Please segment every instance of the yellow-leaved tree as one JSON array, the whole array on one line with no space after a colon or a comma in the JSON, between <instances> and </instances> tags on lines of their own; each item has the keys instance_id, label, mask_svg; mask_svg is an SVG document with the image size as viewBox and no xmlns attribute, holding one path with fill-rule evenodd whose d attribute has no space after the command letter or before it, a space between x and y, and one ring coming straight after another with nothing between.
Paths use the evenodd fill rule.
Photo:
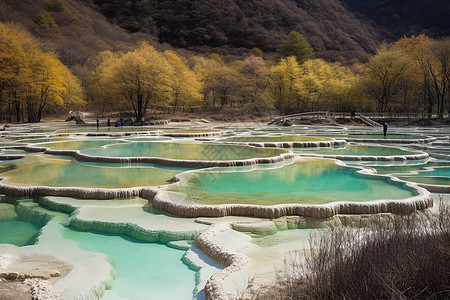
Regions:
<instances>
[{"instance_id":1,"label":"yellow-leaved tree","mask_svg":"<svg viewBox=\"0 0 450 300\"><path fill-rule=\"evenodd\" d=\"M59 107L66 107L68 103L75 104L79 104L83 102L81 88L78 82L69 71L68 68L61 63L54 54L44 52L37 41L28 33L24 29L12 24L6 24L0 23L0 97L2 97L2 103L7 103L9 116L15 113L17 122L25 120L24 111L26 114L28 122L39 122L43 115L45 108L52 105Z\"/></svg>"},{"instance_id":2,"label":"yellow-leaved tree","mask_svg":"<svg viewBox=\"0 0 450 300\"><path fill-rule=\"evenodd\" d=\"M280 112L284 114L300 107L301 99L299 94L301 70L296 58L293 56L289 56L289 57L281 59L279 63L270 69L271 77L271 81L270 92L275 106Z\"/></svg>"},{"instance_id":3,"label":"yellow-leaved tree","mask_svg":"<svg viewBox=\"0 0 450 300\"><path fill-rule=\"evenodd\" d=\"M104 55L92 76L90 86L88 90L93 101L98 101L104 105L110 105L122 111L127 111L131 112L138 122L143 120L149 108L161 108L168 107L172 94L172 70L171 66L163 54L158 52L150 45L144 42L134 50L123 54L121 53Z\"/></svg>"},{"instance_id":4,"label":"yellow-leaved tree","mask_svg":"<svg viewBox=\"0 0 450 300\"><path fill-rule=\"evenodd\" d=\"M202 84L197 78L195 73L186 66L181 57L172 51L165 51L164 55L172 69L171 76L171 89L172 91L169 103L171 109L175 114L179 109L186 110L192 108L196 108L201 106L201 102L203 98L201 93L202 89Z\"/></svg>"}]
</instances>

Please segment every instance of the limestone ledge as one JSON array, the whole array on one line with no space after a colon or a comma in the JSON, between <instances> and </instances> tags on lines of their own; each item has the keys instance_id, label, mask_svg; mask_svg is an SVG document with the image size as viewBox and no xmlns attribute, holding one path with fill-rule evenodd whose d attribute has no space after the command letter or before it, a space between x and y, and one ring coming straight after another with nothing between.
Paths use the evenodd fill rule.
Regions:
<instances>
[{"instance_id":1,"label":"limestone ledge","mask_svg":"<svg viewBox=\"0 0 450 300\"><path fill-rule=\"evenodd\" d=\"M342 155L326 155L309 153L305 154L295 154L301 156L314 157L327 158L336 159L346 161L397 161L420 160L424 160L429 158L429 155L426 153L412 155L394 156L364 156Z\"/></svg>"},{"instance_id":2,"label":"limestone ledge","mask_svg":"<svg viewBox=\"0 0 450 300\"><path fill-rule=\"evenodd\" d=\"M131 222L125 222L127 223L119 222L120 223L98 221L94 220L84 220L78 218L79 208L71 205L54 202L44 197L37 200L40 205L47 207L51 209L72 214L67 220L65 224L81 230L90 231L97 231L115 234L123 234L145 242L160 242L166 244L173 241L193 240L204 231L202 230L173 231L167 230L151 230L143 228ZM151 191L146 192L151 194Z\"/></svg>"},{"instance_id":3,"label":"limestone ledge","mask_svg":"<svg viewBox=\"0 0 450 300\"><path fill-rule=\"evenodd\" d=\"M346 138L347 143L348 142L367 143L380 143L385 144L383 143L400 144L427 144L433 142L437 140L435 137L426 137L423 139L359 139L348 137L350 138Z\"/></svg>"},{"instance_id":4,"label":"limestone ledge","mask_svg":"<svg viewBox=\"0 0 450 300\"><path fill-rule=\"evenodd\" d=\"M0 160L14 160L23 158L26 156L23 154L14 154L16 155L10 154L12 155L0 155Z\"/></svg>"},{"instance_id":5,"label":"limestone ledge","mask_svg":"<svg viewBox=\"0 0 450 300\"><path fill-rule=\"evenodd\" d=\"M90 132L86 134L82 134L82 135L100 137L108 136L109 137L125 136L140 135L149 135L153 136L162 135L164 131L158 130L151 131L150 129L150 131L130 132L120 132L116 131L112 132Z\"/></svg>"},{"instance_id":6,"label":"limestone ledge","mask_svg":"<svg viewBox=\"0 0 450 300\"><path fill-rule=\"evenodd\" d=\"M244 145L252 146L256 147L277 148L316 148L325 147L329 148L329 147L345 145L347 141L343 140L319 141L311 141L299 142L301 141L293 142L222 142L219 140L214 142L217 142L225 144Z\"/></svg>"},{"instance_id":7,"label":"limestone ledge","mask_svg":"<svg viewBox=\"0 0 450 300\"><path fill-rule=\"evenodd\" d=\"M70 187L59 187L37 186L22 186L10 185L0 182L0 194L2 194L13 197L23 197L46 196L62 196L86 199L98 199L102 200L107 199L111 199L130 198L139 196L143 188L128 188L118 189L96 188Z\"/></svg>"},{"instance_id":8,"label":"limestone ledge","mask_svg":"<svg viewBox=\"0 0 450 300\"><path fill-rule=\"evenodd\" d=\"M434 193L450 193L450 186L448 185L436 185L421 183L417 183L417 185L422 187L428 190L429 192Z\"/></svg>"},{"instance_id":9,"label":"limestone ledge","mask_svg":"<svg viewBox=\"0 0 450 300\"><path fill-rule=\"evenodd\" d=\"M336 202L320 205L292 204L284 204L269 206L265 206L238 204L208 205L191 205L180 203L174 203L158 194L151 201L154 208L160 210L176 215L184 217L209 217L242 216L273 219L283 216L299 216L317 218L330 218L338 214L366 214L387 213L408 214L431 207L434 204L430 193L422 188L418 188L422 191L420 195L400 200L376 200L364 202Z\"/></svg>"},{"instance_id":10,"label":"limestone ledge","mask_svg":"<svg viewBox=\"0 0 450 300\"><path fill-rule=\"evenodd\" d=\"M221 232L231 230L231 224L220 223L212 225L199 236L195 241L195 246L212 260L226 267L223 270L211 276L207 282L204 289L205 291L205 299L208 300L214 299L215 300L220 300L233 299L232 295L228 295L225 290L222 283L229 275L243 268L249 261L248 257L242 254L234 253L222 246L214 242L215 236Z\"/></svg>"},{"instance_id":11,"label":"limestone ledge","mask_svg":"<svg viewBox=\"0 0 450 300\"><path fill-rule=\"evenodd\" d=\"M187 132L183 133L184 132L176 133L167 133L163 131L163 134L161 135L172 137L188 137L192 138L199 137L209 137L218 136L222 135L222 132L204 132L192 133Z\"/></svg>"},{"instance_id":12,"label":"limestone ledge","mask_svg":"<svg viewBox=\"0 0 450 300\"><path fill-rule=\"evenodd\" d=\"M259 164L268 164L280 162L294 158L294 153L282 153L278 156L270 157L245 159L243 160L225 160L221 161L217 160L183 160L154 157L119 157L93 156L84 154L77 150L55 150L43 147L30 146L26 146L24 151L33 152L43 152L46 154L57 155L72 156L78 161L112 163L144 163L157 164L167 166L192 167L193 168L220 167L241 166L245 166Z\"/></svg>"}]
</instances>

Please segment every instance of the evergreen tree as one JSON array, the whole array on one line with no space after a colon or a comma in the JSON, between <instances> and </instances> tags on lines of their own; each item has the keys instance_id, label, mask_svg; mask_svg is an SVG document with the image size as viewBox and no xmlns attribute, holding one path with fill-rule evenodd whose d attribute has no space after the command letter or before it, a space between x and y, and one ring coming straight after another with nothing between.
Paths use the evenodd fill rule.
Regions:
<instances>
[{"instance_id":1,"label":"evergreen tree","mask_svg":"<svg viewBox=\"0 0 450 300\"><path fill-rule=\"evenodd\" d=\"M275 57L275 61L278 62L282 59L287 57L292 56L296 57L298 63L301 64L305 61L313 57L313 50L308 42L304 39L302 35L297 32L293 31L292 30L285 41L277 50Z\"/></svg>"}]
</instances>

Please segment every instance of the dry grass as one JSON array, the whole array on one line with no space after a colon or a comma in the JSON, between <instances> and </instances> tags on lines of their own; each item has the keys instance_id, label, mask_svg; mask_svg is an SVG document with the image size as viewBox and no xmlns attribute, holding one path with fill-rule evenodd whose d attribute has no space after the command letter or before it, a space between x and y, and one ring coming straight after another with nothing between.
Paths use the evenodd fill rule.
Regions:
<instances>
[{"instance_id":1,"label":"dry grass","mask_svg":"<svg viewBox=\"0 0 450 300\"><path fill-rule=\"evenodd\" d=\"M368 227L358 229L345 227L333 228L310 237L311 252L292 253L286 258L285 267L275 287L263 295L258 295L257 299L450 299L450 210L448 205L441 204L439 213L428 219L420 218L416 216L398 216L391 222L376 220Z\"/></svg>"}]
</instances>

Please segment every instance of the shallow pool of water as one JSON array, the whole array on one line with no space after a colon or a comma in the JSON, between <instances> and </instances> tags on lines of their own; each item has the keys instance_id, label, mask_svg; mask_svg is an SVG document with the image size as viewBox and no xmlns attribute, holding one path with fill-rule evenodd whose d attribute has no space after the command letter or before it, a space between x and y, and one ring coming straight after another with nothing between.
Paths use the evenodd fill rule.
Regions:
<instances>
[{"instance_id":1,"label":"shallow pool of water","mask_svg":"<svg viewBox=\"0 0 450 300\"><path fill-rule=\"evenodd\" d=\"M407 181L411 181L411 182L428 184L433 185L450 185L450 177L445 176L445 177L426 176L422 176L418 175L420 176L403 176L399 177L399 179Z\"/></svg>"},{"instance_id":2,"label":"shallow pool of water","mask_svg":"<svg viewBox=\"0 0 450 300\"><path fill-rule=\"evenodd\" d=\"M36 147L45 147L49 148L53 150L78 150L98 148L102 147L106 145L119 143L123 143L125 141L117 140L108 139L104 140L86 140L66 141L54 142L38 144L37 143Z\"/></svg>"},{"instance_id":3,"label":"shallow pool of water","mask_svg":"<svg viewBox=\"0 0 450 300\"><path fill-rule=\"evenodd\" d=\"M311 148L313 149L294 148L294 152L301 153L310 152L315 154L328 155L334 155L339 156L343 155L350 156L397 156L412 155L420 153L418 152L408 151L397 148L389 147L377 146L355 145L346 145L345 147L333 148L317 149Z\"/></svg>"},{"instance_id":4,"label":"shallow pool of water","mask_svg":"<svg viewBox=\"0 0 450 300\"><path fill-rule=\"evenodd\" d=\"M428 167L446 167L444 166L450 167L450 162L434 161L430 161L424 164L413 165L397 166L373 166L372 168L376 169L378 174L393 174L404 173L415 172L423 170ZM447 175L450 176L450 174Z\"/></svg>"},{"instance_id":5,"label":"shallow pool of water","mask_svg":"<svg viewBox=\"0 0 450 300\"><path fill-rule=\"evenodd\" d=\"M337 137L344 139L395 139L426 139L427 137L428 136L418 135L397 134L388 134L385 136L382 134L348 134L350 135L339 136Z\"/></svg>"},{"instance_id":6,"label":"shallow pool of water","mask_svg":"<svg viewBox=\"0 0 450 300\"><path fill-rule=\"evenodd\" d=\"M68 228L64 228L63 237L78 242L81 248L90 251L103 253L108 256L117 273L117 277L113 284L113 288L105 293L104 299L192 299L195 285L195 271L191 270L181 261L184 251L173 249L162 244L141 242L127 237L114 235L79 231Z\"/></svg>"},{"instance_id":7,"label":"shallow pool of water","mask_svg":"<svg viewBox=\"0 0 450 300\"><path fill-rule=\"evenodd\" d=\"M221 142L243 142L247 143L254 142L260 143L269 142L301 142L324 141L329 141L333 139L325 137L303 136L292 136L287 135L285 136L248 136L244 137L242 136L236 137L232 137L224 139L218 140Z\"/></svg>"},{"instance_id":8,"label":"shallow pool of water","mask_svg":"<svg viewBox=\"0 0 450 300\"><path fill-rule=\"evenodd\" d=\"M206 160L210 161L215 160L239 160L263 157L272 157L277 156L283 153L289 153L289 151L281 149L271 149L232 145L223 145L203 144L199 143L195 144L182 143L148 142L138 142L116 145L111 145L104 149L95 149L81 151L85 154L95 156L122 157L157 157L182 160Z\"/></svg>"},{"instance_id":9,"label":"shallow pool of water","mask_svg":"<svg viewBox=\"0 0 450 300\"><path fill-rule=\"evenodd\" d=\"M286 203L321 204L337 201L366 201L378 199L401 199L413 196L418 193L413 189L391 181L387 178L375 176L363 176L357 173L357 169L337 165L331 160L317 159L319 160L310 160L298 161L280 168L239 172L222 172L218 169L201 171L187 175L187 184L169 187L170 189L185 193L189 199L197 203L213 205L231 203L240 203L264 205L272 205Z\"/></svg>"},{"instance_id":10,"label":"shallow pool of water","mask_svg":"<svg viewBox=\"0 0 450 300\"><path fill-rule=\"evenodd\" d=\"M18 220L0 220L0 244L12 244L18 246L22 246L31 245L35 243L39 233L40 227L30 222Z\"/></svg>"},{"instance_id":11,"label":"shallow pool of water","mask_svg":"<svg viewBox=\"0 0 450 300\"><path fill-rule=\"evenodd\" d=\"M66 187L78 187L121 188L148 186L152 186L166 184L177 174L182 171L188 170L187 168L161 167L161 168L150 165L145 166L141 164L113 164L91 163L81 163L66 157L57 157L41 155L28 155L28 156L13 163L16 168L2 173L2 177L7 177L3 182L16 185L37 186Z\"/></svg>"}]
</instances>

